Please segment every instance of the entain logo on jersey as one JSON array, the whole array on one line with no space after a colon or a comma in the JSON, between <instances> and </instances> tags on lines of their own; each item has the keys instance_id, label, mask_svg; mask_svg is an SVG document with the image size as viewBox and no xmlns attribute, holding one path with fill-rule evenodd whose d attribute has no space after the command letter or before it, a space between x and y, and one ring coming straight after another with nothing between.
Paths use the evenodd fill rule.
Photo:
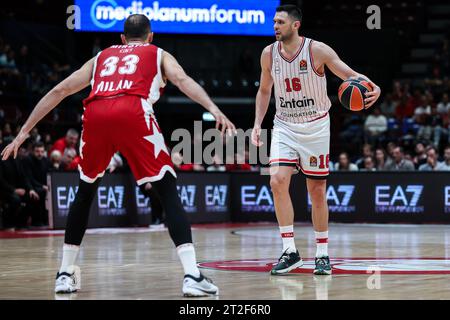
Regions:
<instances>
[{"instance_id":1,"label":"entain logo on jersey","mask_svg":"<svg viewBox=\"0 0 450 320\"><path fill-rule=\"evenodd\" d=\"M275 212L274 208L272 195L269 187L265 185L258 187L254 185L242 185L241 188L241 208L243 212Z\"/></svg>"},{"instance_id":2,"label":"entain logo on jersey","mask_svg":"<svg viewBox=\"0 0 450 320\"><path fill-rule=\"evenodd\" d=\"M226 203L227 196L228 190L228 185L205 185L205 199L206 211L213 212L224 212L228 211L228 207Z\"/></svg>"},{"instance_id":3,"label":"entain logo on jersey","mask_svg":"<svg viewBox=\"0 0 450 320\"><path fill-rule=\"evenodd\" d=\"M124 201L125 187L122 185L115 186L100 186L98 189L98 202L99 214L100 216L105 215L126 215L126 210L123 205L124 204L123 199Z\"/></svg>"},{"instance_id":4,"label":"entain logo on jersey","mask_svg":"<svg viewBox=\"0 0 450 320\"><path fill-rule=\"evenodd\" d=\"M419 204L424 186L422 185L407 185L406 188L399 185L394 186L386 185L379 185L375 187L375 212L380 213L388 212L395 213L420 213L424 212L424 206Z\"/></svg>"},{"instance_id":5,"label":"entain logo on jersey","mask_svg":"<svg viewBox=\"0 0 450 320\"><path fill-rule=\"evenodd\" d=\"M197 186L195 185L177 185L177 189L179 194L180 199L184 208L186 212L193 213L197 212L197 207L195 201L196 194L196 190Z\"/></svg>"},{"instance_id":6,"label":"entain logo on jersey","mask_svg":"<svg viewBox=\"0 0 450 320\"><path fill-rule=\"evenodd\" d=\"M444 189L444 209L445 213L450 213L450 186L446 186Z\"/></svg>"},{"instance_id":7,"label":"entain logo on jersey","mask_svg":"<svg viewBox=\"0 0 450 320\"><path fill-rule=\"evenodd\" d=\"M344 213L348 213L355 212L355 205L351 204L352 197L355 189L355 185L339 185L335 186L333 185L329 185L326 192L326 196L328 203L329 211L331 212ZM307 199L308 201L308 210L311 211L312 204L308 193Z\"/></svg>"},{"instance_id":8,"label":"entain logo on jersey","mask_svg":"<svg viewBox=\"0 0 450 320\"><path fill-rule=\"evenodd\" d=\"M151 213L151 210L150 199L147 197L141 192L139 187L135 187L135 194L137 211L138 215L147 215Z\"/></svg>"}]
</instances>

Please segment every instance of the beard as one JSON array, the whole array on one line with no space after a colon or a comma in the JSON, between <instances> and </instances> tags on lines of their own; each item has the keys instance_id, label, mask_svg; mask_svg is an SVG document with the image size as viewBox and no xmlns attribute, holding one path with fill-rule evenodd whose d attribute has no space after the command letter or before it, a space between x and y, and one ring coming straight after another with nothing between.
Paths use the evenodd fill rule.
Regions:
<instances>
[{"instance_id":1,"label":"beard","mask_svg":"<svg viewBox=\"0 0 450 320\"><path fill-rule=\"evenodd\" d=\"M294 34L294 32L289 32L285 34L282 34L276 35L276 40L283 42L288 41L289 41L293 38Z\"/></svg>"}]
</instances>

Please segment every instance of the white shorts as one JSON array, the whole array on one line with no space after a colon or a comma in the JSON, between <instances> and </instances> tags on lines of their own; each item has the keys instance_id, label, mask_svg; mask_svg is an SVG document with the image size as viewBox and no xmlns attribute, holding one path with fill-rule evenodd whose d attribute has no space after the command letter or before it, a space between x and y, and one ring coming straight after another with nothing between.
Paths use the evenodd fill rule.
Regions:
<instances>
[{"instance_id":1,"label":"white shorts","mask_svg":"<svg viewBox=\"0 0 450 320\"><path fill-rule=\"evenodd\" d=\"M286 122L276 117L275 117L271 143L270 158L270 165L288 166L297 167L307 178L324 179L329 175L329 167L330 119L328 113L324 117L305 123L294 124Z\"/></svg>"}]
</instances>

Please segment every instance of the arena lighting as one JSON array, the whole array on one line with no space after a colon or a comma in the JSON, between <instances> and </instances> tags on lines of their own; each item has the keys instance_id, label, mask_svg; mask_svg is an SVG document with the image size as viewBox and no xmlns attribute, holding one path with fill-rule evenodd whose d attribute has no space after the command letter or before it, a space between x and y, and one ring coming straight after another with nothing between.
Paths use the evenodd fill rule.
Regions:
<instances>
[{"instance_id":1,"label":"arena lighting","mask_svg":"<svg viewBox=\"0 0 450 320\"><path fill-rule=\"evenodd\" d=\"M208 112L204 112L202 116L203 121L215 121L215 120L214 116L210 113Z\"/></svg>"}]
</instances>

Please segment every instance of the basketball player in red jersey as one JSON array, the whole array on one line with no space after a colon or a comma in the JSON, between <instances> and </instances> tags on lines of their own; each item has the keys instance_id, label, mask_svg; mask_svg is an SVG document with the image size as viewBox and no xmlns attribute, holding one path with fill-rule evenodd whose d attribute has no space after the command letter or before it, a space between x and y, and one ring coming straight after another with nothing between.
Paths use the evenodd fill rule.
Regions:
<instances>
[{"instance_id":1,"label":"basketball player in red jersey","mask_svg":"<svg viewBox=\"0 0 450 320\"><path fill-rule=\"evenodd\" d=\"M187 75L172 55L151 44L153 35L148 17L141 15L130 15L125 22L124 33L121 37L123 45L115 45L105 49L45 95L37 105L13 142L2 151L3 161L12 154L16 157L18 149L34 126L66 97L79 91L91 84L93 90L84 101L83 128L80 146L81 161L79 166L80 176L79 188L70 209L67 222L61 267L56 277L55 293L71 293L80 289L80 270L75 264L81 242L87 226L89 210L100 180L114 153L119 150L127 159L138 185L143 186L149 181L160 196L162 204L165 210L169 233L175 245L185 273L182 292L187 296L218 295L218 288L207 278L202 275L197 267L195 252L192 242L191 229L177 192L175 174L171 159L153 111L153 106L160 96L162 89L168 80L175 84L182 92L211 112L217 122L216 127L224 132L228 129L234 131L235 127L211 100L203 89Z\"/></svg>"},{"instance_id":2,"label":"basketball player in red jersey","mask_svg":"<svg viewBox=\"0 0 450 320\"><path fill-rule=\"evenodd\" d=\"M380 88L364 76L354 71L340 59L334 50L325 44L299 35L302 15L300 9L293 5L284 5L277 8L274 20L274 28L277 41L263 50L261 57L261 77L259 90L256 97L256 110L254 126L252 133L252 143L261 146L260 136L261 124L267 111L273 85L276 104L276 112L272 136L270 156L270 183L274 198L275 209L283 244L283 252L278 262L271 271L272 275L284 274L302 265L302 260L295 245L293 228L294 214L289 191L290 180L294 168L298 168L306 177L307 188L312 205L312 218L317 246L314 274L323 275L331 274L331 267L328 252L328 209L326 197L326 178L328 174L330 126L328 111L331 105L326 89L325 66L343 80L353 77L362 77L367 79L373 89L365 97L365 108L371 107L380 95Z\"/></svg>"}]
</instances>

